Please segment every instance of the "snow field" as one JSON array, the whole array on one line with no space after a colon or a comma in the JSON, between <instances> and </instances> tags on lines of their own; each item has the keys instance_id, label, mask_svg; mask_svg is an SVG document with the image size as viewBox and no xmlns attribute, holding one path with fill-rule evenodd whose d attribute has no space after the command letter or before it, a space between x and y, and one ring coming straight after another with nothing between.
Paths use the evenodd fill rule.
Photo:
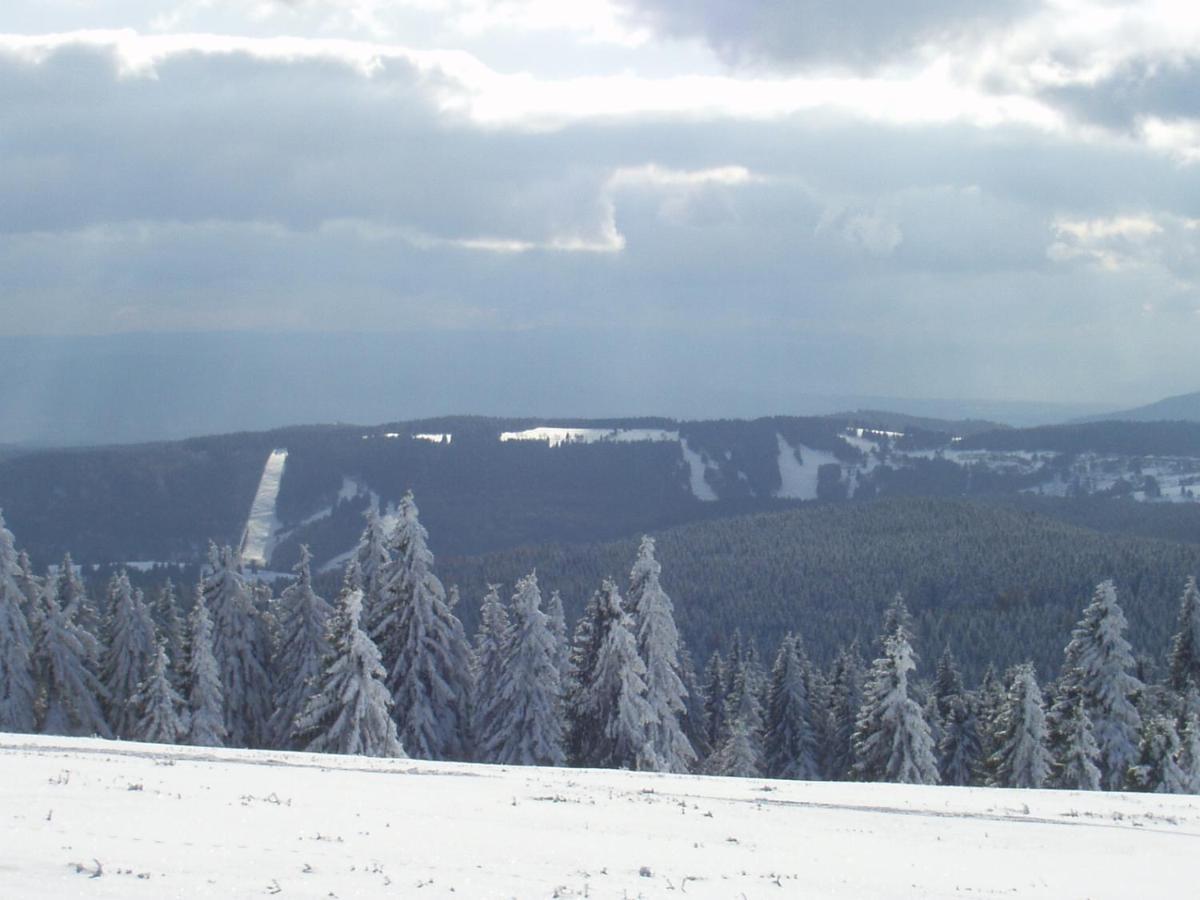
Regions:
<instances>
[{"instance_id":1,"label":"snow field","mask_svg":"<svg viewBox=\"0 0 1200 900\"><path fill-rule=\"evenodd\" d=\"M322 897L699 897L979 897L1115 898L1189 896L1195 889L1195 857L1200 848L1200 800L1194 797L725 779L594 770L505 767L259 751L223 750L0 734L0 893L11 898Z\"/></svg>"},{"instance_id":2,"label":"snow field","mask_svg":"<svg viewBox=\"0 0 1200 900\"><path fill-rule=\"evenodd\" d=\"M276 501L288 454L286 450L274 450L268 458L247 520L242 547L242 557L248 564L253 562L264 565L268 562L280 524L276 515Z\"/></svg>"}]
</instances>

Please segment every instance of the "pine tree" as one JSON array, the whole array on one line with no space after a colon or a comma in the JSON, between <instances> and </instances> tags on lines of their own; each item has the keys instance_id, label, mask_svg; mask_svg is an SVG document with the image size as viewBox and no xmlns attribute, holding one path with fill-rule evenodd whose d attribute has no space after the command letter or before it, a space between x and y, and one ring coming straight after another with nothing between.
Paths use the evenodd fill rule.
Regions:
<instances>
[{"instance_id":1,"label":"pine tree","mask_svg":"<svg viewBox=\"0 0 1200 900\"><path fill-rule=\"evenodd\" d=\"M396 528L389 540L390 562L381 577L382 589L371 634L381 653L402 742L411 756L430 759L463 759L468 756L470 739L471 654L461 623L447 605L443 585L433 572L434 558L427 545L428 534L419 521L416 504L410 491L401 501Z\"/></svg>"},{"instance_id":2,"label":"pine tree","mask_svg":"<svg viewBox=\"0 0 1200 900\"><path fill-rule=\"evenodd\" d=\"M1110 580L1098 585L1092 600L1075 630L1066 651L1064 679L1078 678L1083 691L1100 753L1099 765L1104 786L1117 791L1124 785L1127 770L1136 757L1141 720L1132 698L1143 686L1131 673L1135 665L1130 646L1123 634L1127 623L1117 600L1115 588Z\"/></svg>"},{"instance_id":3,"label":"pine tree","mask_svg":"<svg viewBox=\"0 0 1200 900\"><path fill-rule=\"evenodd\" d=\"M606 578L599 593L600 619L608 623L602 632L603 640L598 649L591 680L585 684L582 700L586 714L596 725L595 742L588 756L588 764L602 767L644 770L654 770L659 767L652 744L651 727L655 720L654 712L645 699L645 666L637 651L632 620L623 607L622 599L615 583Z\"/></svg>"},{"instance_id":4,"label":"pine tree","mask_svg":"<svg viewBox=\"0 0 1200 900\"><path fill-rule=\"evenodd\" d=\"M864 690L864 701L857 720L854 740L856 754L855 773L860 780L936 785L939 781L930 733L921 708L909 695L908 674L916 667L912 651L903 625L897 625L894 632L883 641L883 655L874 662Z\"/></svg>"},{"instance_id":5,"label":"pine tree","mask_svg":"<svg viewBox=\"0 0 1200 900\"><path fill-rule=\"evenodd\" d=\"M140 589L133 589L126 573L122 572L117 578L115 603L110 612L108 628L110 639L105 657L103 680L108 699L108 721L115 735L122 738L135 738L137 733L138 713L135 699L142 683L149 675L157 644L154 624Z\"/></svg>"},{"instance_id":6,"label":"pine tree","mask_svg":"<svg viewBox=\"0 0 1200 900\"><path fill-rule=\"evenodd\" d=\"M1200 719L1194 711L1185 714L1180 732L1180 747L1177 763L1184 778L1184 793L1200 794Z\"/></svg>"},{"instance_id":7,"label":"pine tree","mask_svg":"<svg viewBox=\"0 0 1200 900\"><path fill-rule=\"evenodd\" d=\"M103 627L100 615L90 598L73 562L71 555L66 553L60 565L55 582L55 593L59 606L68 619L76 628L77 635L82 643L89 670L98 677L101 665L102 650L100 638Z\"/></svg>"},{"instance_id":8,"label":"pine tree","mask_svg":"<svg viewBox=\"0 0 1200 900\"><path fill-rule=\"evenodd\" d=\"M274 694L270 676L270 642L266 626L254 603L253 595L240 569L240 561L231 548L210 546L209 571L202 584L201 592L212 619L213 631L213 652L221 675L227 745L238 747L266 747L271 739L269 724Z\"/></svg>"},{"instance_id":9,"label":"pine tree","mask_svg":"<svg viewBox=\"0 0 1200 900\"><path fill-rule=\"evenodd\" d=\"M650 725L651 746L660 771L687 772L696 761L696 752L682 730L681 718L685 711L686 690L679 675L679 637L674 618L672 602L660 584L661 567L655 557L655 541L646 535L641 542L639 553L631 572L631 595L639 654L646 668L646 700L654 717Z\"/></svg>"},{"instance_id":10,"label":"pine tree","mask_svg":"<svg viewBox=\"0 0 1200 900\"><path fill-rule=\"evenodd\" d=\"M173 744L182 740L188 731L187 713L182 699L171 682L165 641L159 640L147 677L133 700L137 713L137 720L134 736L139 740L148 742Z\"/></svg>"},{"instance_id":11,"label":"pine tree","mask_svg":"<svg viewBox=\"0 0 1200 900\"><path fill-rule=\"evenodd\" d=\"M713 753L722 744L726 736L728 722L726 703L728 692L726 685L725 665L719 653L714 651L705 669L705 694L704 717L706 742Z\"/></svg>"},{"instance_id":12,"label":"pine tree","mask_svg":"<svg viewBox=\"0 0 1200 900\"><path fill-rule=\"evenodd\" d=\"M989 784L992 780L991 764L1001 745L1000 737L1002 712L1007 699L1007 693L1004 683L996 673L994 666L988 665L976 695L977 729L980 741L980 751L978 769L973 780L975 784Z\"/></svg>"},{"instance_id":13,"label":"pine tree","mask_svg":"<svg viewBox=\"0 0 1200 900\"><path fill-rule=\"evenodd\" d=\"M39 710L39 729L42 733L66 735L111 737L111 733L100 705L106 693L90 663L89 646L82 637L81 630L65 613L58 603L56 581L48 578L41 606L44 610L40 631L34 652L35 664L43 689Z\"/></svg>"},{"instance_id":14,"label":"pine tree","mask_svg":"<svg viewBox=\"0 0 1200 900\"><path fill-rule=\"evenodd\" d=\"M950 695L946 702L946 713L943 720L942 735L938 747L938 764L941 784L966 786L973 783L979 768L982 754L978 730L978 722L972 697L964 692L956 695Z\"/></svg>"},{"instance_id":15,"label":"pine tree","mask_svg":"<svg viewBox=\"0 0 1200 900\"><path fill-rule=\"evenodd\" d=\"M1179 794L1188 792L1190 779L1178 763L1182 748L1179 736L1172 721L1165 716L1155 715L1148 718L1143 725L1139 743L1137 758L1128 770L1126 788L1138 791Z\"/></svg>"},{"instance_id":16,"label":"pine tree","mask_svg":"<svg viewBox=\"0 0 1200 900\"><path fill-rule=\"evenodd\" d=\"M294 568L296 579L280 596L280 648L276 664L278 689L270 726L275 747L289 747L295 718L304 710L312 693L323 662L330 649L327 636L328 620L332 612L327 602L314 592L311 573L311 555L307 545L301 545L299 560Z\"/></svg>"},{"instance_id":17,"label":"pine tree","mask_svg":"<svg viewBox=\"0 0 1200 900\"><path fill-rule=\"evenodd\" d=\"M337 608L330 620L329 641L331 648L325 659L315 690L295 724L295 736L309 751L381 757L402 757L404 752L395 723L390 714L391 697L384 683L385 673L378 649L361 625L363 593L358 589L344 588L340 595Z\"/></svg>"},{"instance_id":18,"label":"pine tree","mask_svg":"<svg viewBox=\"0 0 1200 900\"><path fill-rule=\"evenodd\" d=\"M473 732L479 737L478 760L484 762L495 762L486 749L487 742L487 727L484 722L495 715L493 711L498 705L498 687L511 636L511 626L508 613L500 597L498 584L489 584L487 593L481 605L473 658L475 667L474 680L476 691L473 707L475 719Z\"/></svg>"},{"instance_id":19,"label":"pine tree","mask_svg":"<svg viewBox=\"0 0 1200 900\"><path fill-rule=\"evenodd\" d=\"M196 746L223 747L226 736L222 685L219 666L213 652L213 628L202 588L196 591L196 601L189 617L188 661L187 666L189 722L188 743Z\"/></svg>"},{"instance_id":20,"label":"pine tree","mask_svg":"<svg viewBox=\"0 0 1200 900\"><path fill-rule=\"evenodd\" d=\"M707 740L706 721L707 696L700 682L695 669L690 651L682 638L679 645L680 677L686 691L684 712L681 718L681 728L696 753L697 761L693 767L710 754L712 749Z\"/></svg>"},{"instance_id":21,"label":"pine tree","mask_svg":"<svg viewBox=\"0 0 1200 900\"><path fill-rule=\"evenodd\" d=\"M388 549L388 535L376 508L372 503L365 512L366 524L351 559L357 563L357 569L360 579L360 586L364 593L363 615L364 621L369 623L374 621L374 606L381 597L383 585L381 580L391 560Z\"/></svg>"},{"instance_id":22,"label":"pine tree","mask_svg":"<svg viewBox=\"0 0 1200 900\"><path fill-rule=\"evenodd\" d=\"M165 643L167 657L172 662L171 678L178 683L178 674L182 672L185 658L183 644L184 635L175 588L169 576L160 587L155 597L152 613L160 636Z\"/></svg>"},{"instance_id":23,"label":"pine tree","mask_svg":"<svg viewBox=\"0 0 1200 900\"><path fill-rule=\"evenodd\" d=\"M519 580L511 603L512 617L493 701L484 719L481 742L489 759L501 764L559 766L564 764L561 686L556 662L557 648L548 616L540 610L541 595L535 573Z\"/></svg>"},{"instance_id":24,"label":"pine tree","mask_svg":"<svg viewBox=\"0 0 1200 900\"><path fill-rule=\"evenodd\" d=\"M995 755L993 770L994 785L1016 788L1041 788L1049 777L1051 758L1046 746L1047 736L1043 700L1032 664L1024 663L1015 667L1005 706L1001 714L1000 746Z\"/></svg>"},{"instance_id":25,"label":"pine tree","mask_svg":"<svg viewBox=\"0 0 1200 900\"><path fill-rule=\"evenodd\" d=\"M6 527L0 511L0 731L31 732L35 729L35 707L36 691L32 663L32 640L25 614L21 611L25 599L17 583L18 561L12 534Z\"/></svg>"},{"instance_id":26,"label":"pine tree","mask_svg":"<svg viewBox=\"0 0 1200 900\"><path fill-rule=\"evenodd\" d=\"M1200 690L1200 590L1197 586L1197 579L1193 576L1188 578L1181 598L1177 631L1172 641L1169 658L1170 666L1170 687L1182 696L1190 690Z\"/></svg>"},{"instance_id":27,"label":"pine tree","mask_svg":"<svg viewBox=\"0 0 1200 900\"><path fill-rule=\"evenodd\" d=\"M601 593L596 591L586 605L573 633L566 696L567 730L566 747L568 760L574 765L584 766L593 764L601 726L597 711L590 705L590 692L595 682L597 661L611 623L609 619L611 605L601 603Z\"/></svg>"},{"instance_id":28,"label":"pine tree","mask_svg":"<svg viewBox=\"0 0 1200 900\"><path fill-rule=\"evenodd\" d=\"M1048 732L1048 747L1053 761L1049 786L1072 790L1100 790L1099 752L1094 735L1094 728L1087 708L1085 695L1076 669L1064 674L1060 681L1056 697L1047 716Z\"/></svg>"},{"instance_id":29,"label":"pine tree","mask_svg":"<svg viewBox=\"0 0 1200 900\"><path fill-rule=\"evenodd\" d=\"M818 780L821 774L817 761L816 735L813 723L813 709L810 700L808 664L799 637L788 633L781 643L770 677L764 737L764 770L769 777L804 780Z\"/></svg>"},{"instance_id":30,"label":"pine tree","mask_svg":"<svg viewBox=\"0 0 1200 900\"><path fill-rule=\"evenodd\" d=\"M559 590L553 590L548 598L545 611L549 618L551 632L555 642L556 654L556 667L559 672L565 699L565 692L570 674L570 647L568 639L564 607Z\"/></svg>"},{"instance_id":31,"label":"pine tree","mask_svg":"<svg viewBox=\"0 0 1200 900\"><path fill-rule=\"evenodd\" d=\"M762 774L764 768L762 738L764 723L751 659L745 654L739 654L741 663L734 677L732 690L726 701L728 724L724 737L718 749L708 761L708 774L736 777L756 777Z\"/></svg>"},{"instance_id":32,"label":"pine tree","mask_svg":"<svg viewBox=\"0 0 1200 900\"><path fill-rule=\"evenodd\" d=\"M864 665L859 650L857 640L848 647L839 649L834 661L830 678L829 718L833 738L827 751L827 771L830 777L836 780L844 780L853 776L855 759L854 735L863 698Z\"/></svg>"},{"instance_id":33,"label":"pine tree","mask_svg":"<svg viewBox=\"0 0 1200 900\"><path fill-rule=\"evenodd\" d=\"M26 551L22 550L17 554L17 570L15 574L16 582L21 594L21 606L32 632L36 630L35 621L39 613L39 609L43 588L41 580L35 575L31 561Z\"/></svg>"}]
</instances>

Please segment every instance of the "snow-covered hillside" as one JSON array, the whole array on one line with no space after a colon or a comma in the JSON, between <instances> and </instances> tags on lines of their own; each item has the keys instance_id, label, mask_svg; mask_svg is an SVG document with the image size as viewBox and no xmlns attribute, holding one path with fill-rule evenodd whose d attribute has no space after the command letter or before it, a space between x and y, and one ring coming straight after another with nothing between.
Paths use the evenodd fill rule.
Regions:
<instances>
[{"instance_id":1,"label":"snow-covered hillside","mask_svg":"<svg viewBox=\"0 0 1200 900\"><path fill-rule=\"evenodd\" d=\"M835 897L1170 897L1192 895L1200 840L1200 799L1194 797L738 780L575 769L539 769L194 748L3 734L0 742L0 895L13 898L318 897Z\"/></svg>"}]
</instances>

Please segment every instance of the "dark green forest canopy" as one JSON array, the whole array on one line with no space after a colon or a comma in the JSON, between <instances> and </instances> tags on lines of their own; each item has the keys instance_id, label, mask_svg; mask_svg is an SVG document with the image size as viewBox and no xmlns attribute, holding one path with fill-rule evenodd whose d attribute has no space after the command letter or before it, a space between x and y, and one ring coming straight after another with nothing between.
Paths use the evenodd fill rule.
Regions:
<instances>
[{"instance_id":1,"label":"dark green forest canopy","mask_svg":"<svg viewBox=\"0 0 1200 900\"><path fill-rule=\"evenodd\" d=\"M796 510L702 522L667 530L657 535L664 584L674 600L680 628L700 664L713 649L724 648L736 628L766 652L790 629L799 629L815 659L827 664L838 646L857 638L868 653L887 603L897 591L904 592L914 616L917 650L927 673L946 645L956 653L972 681L992 662L1000 667L1030 659L1044 678L1056 674L1071 629L1099 580L1115 579L1136 651L1156 661L1165 654L1185 576L1200 572L1200 544L1101 533L1011 506L956 500L894 498L868 504L812 506ZM446 583L459 583L465 598L460 612L471 629L485 582L502 582L509 590L518 577L536 568L544 589L560 589L571 619L606 574L625 578L635 555L635 539L600 544L544 545L470 558L443 558L438 567Z\"/></svg>"}]
</instances>

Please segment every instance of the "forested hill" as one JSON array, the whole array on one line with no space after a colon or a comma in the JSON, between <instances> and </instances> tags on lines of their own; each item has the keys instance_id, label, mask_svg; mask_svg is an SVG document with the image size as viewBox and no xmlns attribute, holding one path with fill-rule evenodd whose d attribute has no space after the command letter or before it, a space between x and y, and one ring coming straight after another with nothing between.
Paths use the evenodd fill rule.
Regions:
<instances>
[{"instance_id":1,"label":"forested hill","mask_svg":"<svg viewBox=\"0 0 1200 900\"><path fill-rule=\"evenodd\" d=\"M1200 545L1098 533L1015 508L968 501L908 498L839 506L830 505L697 523L660 532L657 545L664 585L674 599L678 624L700 665L713 649L725 646L736 628L767 652L788 629L799 629L815 659L827 664L838 645L857 638L868 649L879 630L883 608L897 591L904 592L914 617L917 649L927 670L948 644L974 681L989 662L1001 666L1032 659L1044 677L1056 673L1071 629L1099 580L1115 578L1135 651L1157 661L1164 655L1186 575L1200 573ZM441 559L438 569L446 583L458 583L466 599L460 611L470 628L486 582L513 583L535 567L544 590L560 589L571 620L606 574L626 578L636 550L635 540L580 546L547 545L478 557Z\"/></svg>"},{"instance_id":2,"label":"forested hill","mask_svg":"<svg viewBox=\"0 0 1200 900\"><path fill-rule=\"evenodd\" d=\"M243 548L247 562L279 570L291 568L303 543L311 547L318 567L335 560L354 544L368 505L385 510L411 488L416 493L438 554L475 554L552 541L585 543L610 540L687 523L794 507L815 501L839 504L892 496L1044 496L1169 500L1194 509L1200 487L1200 424L1118 422L1048 428L976 430L987 423L926 420L868 411L823 417L683 422L664 419L556 420L455 417L371 426L314 426L141 445L0 453L0 507L39 567L54 563L69 549L80 563L199 562L210 539Z\"/></svg>"}]
</instances>

